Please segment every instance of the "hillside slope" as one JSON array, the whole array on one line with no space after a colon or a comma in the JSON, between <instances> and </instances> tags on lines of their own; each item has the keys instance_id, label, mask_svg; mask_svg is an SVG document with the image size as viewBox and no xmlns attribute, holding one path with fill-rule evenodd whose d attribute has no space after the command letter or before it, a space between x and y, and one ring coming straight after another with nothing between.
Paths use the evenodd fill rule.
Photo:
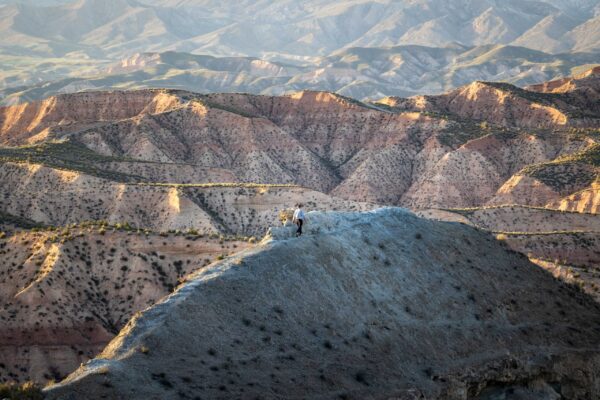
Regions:
<instances>
[{"instance_id":1,"label":"hillside slope","mask_svg":"<svg viewBox=\"0 0 600 400\"><path fill-rule=\"evenodd\" d=\"M364 103L332 93L305 91L283 96L260 96L244 94L200 94L175 90L147 90L80 93L56 96L39 102L0 108L0 145L0 158L5 162L38 163L51 167L76 170L117 182L190 183L229 182L295 184L345 199L420 208L439 207L470 207L491 204L519 203L540 206L550 204L589 188L598 175L596 161L598 145L600 76L596 68L575 78L559 93L527 90L504 84L477 82L443 95L385 99L377 103Z\"/></svg>"},{"instance_id":2,"label":"hillside slope","mask_svg":"<svg viewBox=\"0 0 600 400\"><path fill-rule=\"evenodd\" d=\"M526 206L511 205L467 209L425 210L417 213L421 216L438 220L459 222L472 225L478 228L496 233L498 238L506 242L511 248L524 254L533 262L557 276L579 286L587 293L600 301L600 215L587 213Z\"/></svg>"},{"instance_id":3,"label":"hillside slope","mask_svg":"<svg viewBox=\"0 0 600 400\"><path fill-rule=\"evenodd\" d=\"M309 213L309 232L300 239L285 239L290 232L281 227L271 234L282 239L263 242L259 247L199 272L177 292L132 320L97 358L78 369L63 382L48 389L49 399L154 398L170 399L197 396L213 398L251 397L276 398L293 393L298 397L325 398L372 398L485 399L514 393L528 399L567 398L578 399L597 398L598 379L600 306L573 288L559 282L520 255L506 249L487 234L462 225L427 221L399 209L383 209L368 213Z\"/></svg>"},{"instance_id":4,"label":"hillside slope","mask_svg":"<svg viewBox=\"0 0 600 400\"><path fill-rule=\"evenodd\" d=\"M202 268L225 254L233 253L252 245L240 238L201 237L196 232L185 234L169 234L118 228L112 225L98 223L37 230L22 229L0 235L0 382L32 380L39 383L61 379L82 363L94 357L115 335L135 313L143 310L174 290L187 275Z\"/></svg>"},{"instance_id":5,"label":"hillside slope","mask_svg":"<svg viewBox=\"0 0 600 400\"><path fill-rule=\"evenodd\" d=\"M366 210L372 208L372 204L340 199L315 191L297 186L285 185L204 184L190 185L164 184L129 184L116 182L76 172L64 171L39 165L6 163L0 165L0 180L4 183L0 189L0 210L44 224L60 226L89 221L106 221L112 224L125 223L137 228L161 231L194 229L202 233L231 234L262 237L268 227L278 221L278 212L302 201L313 210Z\"/></svg>"}]
</instances>

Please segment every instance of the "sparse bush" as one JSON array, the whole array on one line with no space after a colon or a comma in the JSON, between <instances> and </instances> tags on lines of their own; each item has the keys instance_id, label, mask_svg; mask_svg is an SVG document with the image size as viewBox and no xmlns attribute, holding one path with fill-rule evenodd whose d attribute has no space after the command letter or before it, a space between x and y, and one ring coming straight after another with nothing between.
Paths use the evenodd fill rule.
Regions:
<instances>
[{"instance_id":1,"label":"sparse bush","mask_svg":"<svg viewBox=\"0 0 600 400\"><path fill-rule=\"evenodd\" d=\"M282 224L286 224L287 221L292 221L294 212L294 210L290 209L283 209L285 210L281 210L278 215L279 220Z\"/></svg>"},{"instance_id":2,"label":"sparse bush","mask_svg":"<svg viewBox=\"0 0 600 400\"><path fill-rule=\"evenodd\" d=\"M19 400L42 400L44 397L40 387L39 387L32 382L27 382L22 384L12 383L6 383L0 384L0 399Z\"/></svg>"}]
</instances>

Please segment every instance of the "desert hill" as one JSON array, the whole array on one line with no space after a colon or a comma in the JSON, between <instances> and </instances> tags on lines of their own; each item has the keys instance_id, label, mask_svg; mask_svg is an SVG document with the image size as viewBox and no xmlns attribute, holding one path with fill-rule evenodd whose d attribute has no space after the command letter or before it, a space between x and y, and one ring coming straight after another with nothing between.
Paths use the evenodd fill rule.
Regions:
<instances>
[{"instance_id":1,"label":"desert hill","mask_svg":"<svg viewBox=\"0 0 600 400\"><path fill-rule=\"evenodd\" d=\"M460 209L433 209L420 211L419 215L430 219L463 223L496 234L498 239L506 242L511 248L528 256L532 261L553 273L556 276L578 285L587 293L600 300L600 249L600 215L582 212L513 205Z\"/></svg>"},{"instance_id":2,"label":"desert hill","mask_svg":"<svg viewBox=\"0 0 600 400\"><path fill-rule=\"evenodd\" d=\"M141 311L172 291L189 274L227 254L233 253L252 245L241 238L214 235L202 237L194 230L177 233L158 233L145 230L138 231L124 224L112 225L103 222L29 229L20 228L0 234L0 322L0 381L13 380L42 382L61 379L80 364L96 355L114 336L136 312Z\"/></svg>"},{"instance_id":3,"label":"desert hill","mask_svg":"<svg viewBox=\"0 0 600 400\"><path fill-rule=\"evenodd\" d=\"M486 399L518 395L527 399L567 398L580 399L597 397L596 371L600 306L574 288L567 286L494 240L492 236L464 225L423 220L406 211L387 208L368 213L310 213L311 226L307 234L299 239L286 239L286 227L272 230L272 239L198 273L173 294L133 319L99 356L47 391L49 399L102 398L175 398L199 396L213 398L251 397L274 398L291 395L315 398L371 398Z\"/></svg>"},{"instance_id":4,"label":"desert hill","mask_svg":"<svg viewBox=\"0 0 600 400\"><path fill-rule=\"evenodd\" d=\"M126 223L134 227L159 231L194 229L202 233L232 234L262 237L267 227L275 223L280 210L292 207L299 202L303 202L312 209L358 211L373 208L371 204L338 199L319 192L291 185L247 184L192 184L188 185L166 184L130 184L115 182L76 172L64 171L35 164L3 163L0 167L0 178L4 184L0 190L0 205L4 212L26 218L40 223L59 226L88 221L106 221L112 224Z\"/></svg>"},{"instance_id":5,"label":"desert hill","mask_svg":"<svg viewBox=\"0 0 600 400\"><path fill-rule=\"evenodd\" d=\"M598 120L600 93L598 89L600 80L600 68L592 68L583 74L561 80L530 86L525 90L509 84L492 82L476 82L445 94L434 96L418 96L408 99L387 98L382 100L383 104L402 110L426 111L444 114L451 114L461 118L482 120L502 126L535 127L548 127L564 125L575 126L597 126ZM559 82L563 83L560 87L554 88Z\"/></svg>"},{"instance_id":6,"label":"desert hill","mask_svg":"<svg viewBox=\"0 0 600 400\"><path fill-rule=\"evenodd\" d=\"M598 187L598 71L594 69L568 79L524 89L509 85L477 82L439 96L387 99L372 104L329 92L303 91L282 96L223 93L203 94L171 89L86 92L54 96L39 101L0 108L0 252L0 280L5 287L0 318L7 322L4 342L0 342L0 380L58 379L100 351L131 316L170 293L186 275L203 272L208 262L248 247L247 241L228 241L219 237L262 237L268 227L279 223L278 213L302 201L309 210L366 211L378 204L405 206L423 211L426 217L463 222L493 233L522 256L500 254L497 275L515 261L532 268L527 258L599 299L598 246L600 242L596 215L561 211L557 209L597 213L600 202ZM398 237L367 255L370 263L416 265L439 259L435 267L464 265L467 271L478 271L468 262L485 258L464 243L442 242L439 252L433 246L446 236L457 237L456 230L466 229L469 243L479 234L492 240L492 233L475 233L468 228L445 224L439 236L427 238L427 249L403 258L405 253L389 250L415 235L414 243L421 243L415 232L398 231ZM444 381L432 382L412 370L405 385L442 394ZM536 306L529 311L536 319L561 311L538 302L542 292L523 295ZM397 222L419 227L419 237L439 225L399 213ZM157 370L145 383L149 388L161 381L178 387ZM351 375L339 381L348 391L357 389ZM369 387L387 388L367 372ZM480 248L504 252L493 241ZM471 343L484 340L479 325ZM531 327L533 336L557 340ZM514 280L499 275L496 280L512 286ZM326 242L344 253L346 244ZM109 257L111 248L127 261ZM335 380L326 377L315 389ZM264 245L279 247L285 242L275 241ZM530 310L509 305L511 312ZM145 288L139 296L135 290L142 282ZM484 315L478 304L472 315ZM430 368L449 363L438 359ZM308 341L309 348L326 346ZM448 262L440 254L454 254ZM73 300L66 306L57 298ZM537 276L521 283L532 285ZM333 218L344 226L345 217ZM344 325L335 332L351 331ZM554 377L547 383L556 390ZM526 390L513 382L515 390ZM324 261L334 257L323 253ZM353 241L348 246L362 248ZM475 275L471 282L483 281ZM337 342L327 339L334 349Z\"/></svg>"},{"instance_id":7,"label":"desert hill","mask_svg":"<svg viewBox=\"0 0 600 400\"><path fill-rule=\"evenodd\" d=\"M468 223L478 228L498 233L517 232L541 233L555 231L571 231L600 232L600 214L595 214L563 211L544 208L518 205L506 205L502 206L493 206L477 208L434 210L425 210L418 212L420 216L431 218L442 217L447 213L457 214L456 222Z\"/></svg>"},{"instance_id":8,"label":"desert hill","mask_svg":"<svg viewBox=\"0 0 600 400\"><path fill-rule=\"evenodd\" d=\"M591 189L597 173L595 156L599 123L597 105L598 74L593 71L583 77L575 78L573 88L563 93L542 93L502 84L475 83L444 95L405 99L391 98L371 104L324 92L303 92L277 97L242 94L199 94L170 90L91 92L56 96L39 102L0 108L0 141L6 146L38 145L42 148L2 149L3 160L18 162L37 160L50 166L79 169L118 181L192 183L233 181L238 182L296 184L350 200L410 206L414 208L479 206L485 204L519 203L539 206L559 202L580 191ZM70 149L79 147L82 161L73 162L72 151L60 151L60 143ZM548 181L556 182L562 187L545 189ZM571 200L565 200L572 209L578 206ZM588 210L595 210L592 196ZM549 177L537 183L541 175Z\"/></svg>"}]
</instances>

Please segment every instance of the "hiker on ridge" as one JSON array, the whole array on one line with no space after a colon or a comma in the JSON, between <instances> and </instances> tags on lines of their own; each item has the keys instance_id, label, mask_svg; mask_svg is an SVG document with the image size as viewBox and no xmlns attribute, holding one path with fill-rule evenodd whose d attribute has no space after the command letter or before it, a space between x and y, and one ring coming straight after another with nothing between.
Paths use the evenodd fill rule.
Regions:
<instances>
[{"instance_id":1,"label":"hiker on ridge","mask_svg":"<svg viewBox=\"0 0 600 400\"><path fill-rule=\"evenodd\" d=\"M302 228L305 217L305 214L302 208L303 206L302 204L298 204L296 210L294 211L293 218L292 222L296 224L297 224L298 228L296 232L296 236L298 237L298 236L302 235Z\"/></svg>"}]
</instances>

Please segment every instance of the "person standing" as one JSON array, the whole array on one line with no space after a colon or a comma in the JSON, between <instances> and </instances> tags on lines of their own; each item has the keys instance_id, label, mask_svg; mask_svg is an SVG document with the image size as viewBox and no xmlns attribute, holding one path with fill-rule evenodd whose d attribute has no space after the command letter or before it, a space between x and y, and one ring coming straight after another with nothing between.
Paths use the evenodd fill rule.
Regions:
<instances>
[{"instance_id":1,"label":"person standing","mask_svg":"<svg viewBox=\"0 0 600 400\"><path fill-rule=\"evenodd\" d=\"M305 216L305 215L302 204L298 204L296 209L294 212L293 217L293 221L298 227L297 231L296 232L296 237L301 236L302 234L302 227L304 222Z\"/></svg>"}]
</instances>

